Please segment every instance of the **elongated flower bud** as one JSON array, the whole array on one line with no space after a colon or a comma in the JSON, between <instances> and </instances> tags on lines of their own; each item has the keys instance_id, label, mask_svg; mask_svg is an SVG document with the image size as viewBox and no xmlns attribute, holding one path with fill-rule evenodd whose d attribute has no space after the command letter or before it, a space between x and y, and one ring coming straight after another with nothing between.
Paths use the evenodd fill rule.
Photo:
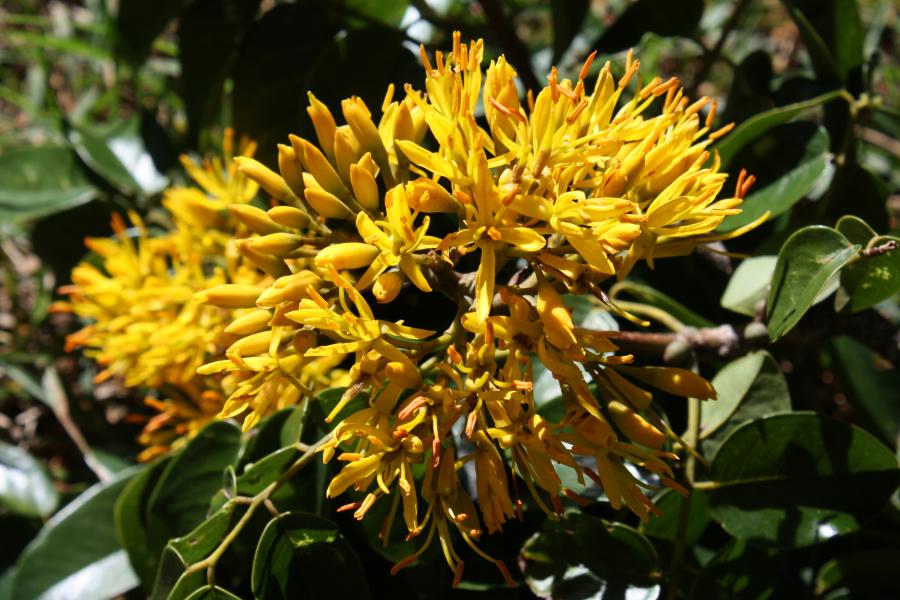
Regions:
<instances>
[{"instance_id":1,"label":"elongated flower bud","mask_svg":"<svg viewBox=\"0 0 900 600\"><path fill-rule=\"evenodd\" d=\"M273 334L272 330L265 330L242 338L231 345L226 351L226 356L252 356L264 353L268 351Z\"/></svg>"},{"instance_id":2,"label":"elongated flower bud","mask_svg":"<svg viewBox=\"0 0 900 600\"><path fill-rule=\"evenodd\" d=\"M323 189L318 187L307 187L305 191L305 197L310 206L319 214L324 217L329 218L349 219L353 218L353 213L340 199Z\"/></svg>"},{"instance_id":3,"label":"elongated flower bud","mask_svg":"<svg viewBox=\"0 0 900 600\"><path fill-rule=\"evenodd\" d=\"M316 266L322 268L331 265L339 270L360 268L368 266L380 253L379 248L369 244L354 242L334 244L322 250L314 259Z\"/></svg>"},{"instance_id":4,"label":"elongated flower bud","mask_svg":"<svg viewBox=\"0 0 900 600\"><path fill-rule=\"evenodd\" d=\"M265 211L252 205L233 204L228 207L229 212L252 231L260 235L266 235L283 231L283 228L273 221Z\"/></svg>"},{"instance_id":5,"label":"elongated flower bud","mask_svg":"<svg viewBox=\"0 0 900 600\"><path fill-rule=\"evenodd\" d=\"M334 139L336 127L335 121L329 109L310 92L308 92L308 97L310 104L307 111L312 121L321 148L323 148L330 161L334 159L334 155L331 149L334 147Z\"/></svg>"},{"instance_id":6,"label":"elongated flower bud","mask_svg":"<svg viewBox=\"0 0 900 600\"><path fill-rule=\"evenodd\" d=\"M235 157L234 159L239 171L260 185L270 196L279 201L291 204L298 201L292 190L281 176L254 159L246 157Z\"/></svg>"},{"instance_id":7,"label":"elongated flower bud","mask_svg":"<svg viewBox=\"0 0 900 600\"><path fill-rule=\"evenodd\" d=\"M350 166L350 177L354 193L358 202L365 208L370 211L377 211L379 204L379 196L377 183L372 175L366 170L354 164Z\"/></svg>"},{"instance_id":8,"label":"elongated flower bud","mask_svg":"<svg viewBox=\"0 0 900 600\"><path fill-rule=\"evenodd\" d=\"M256 309L236 319L226 326L224 330L226 333L238 335L248 335L260 332L268 327L268 323L272 315L271 311L263 309Z\"/></svg>"},{"instance_id":9,"label":"elongated flower bud","mask_svg":"<svg viewBox=\"0 0 900 600\"><path fill-rule=\"evenodd\" d=\"M381 274L375 282L373 286L372 291L378 303L388 303L395 299L401 290L404 278L399 272L393 271Z\"/></svg>"},{"instance_id":10,"label":"elongated flower bud","mask_svg":"<svg viewBox=\"0 0 900 600\"><path fill-rule=\"evenodd\" d=\"M282 226L292 229L300 229L309 223L309 217L306 212L295 207L287 206L278 206L270 209L267 213L272 220Z\"/></svg>"},{"instance_id":11,"label":"elongated flower bud","mask_svg":"<svg viewBox=\"0 0 900 600\"><path fill-rule=\"evenodd\" d=\"M277 256L286 256L303 245L303 240L298 236L290 233L282 232L265 235L251 240L250 245L254 250Z\"/></svg>"},{"instance_id":12,"label":"elongated flower bud","mask_svg":"<svg viewBox=\"0 0 900 600\"><path fill-rule=\"evenodd\" d=\"M256 286L241 284L223 284L195 294L194 298L200 302L224 308L248 308L256 306L256 301L260 294L263 290Z\"/></svg>"},{"instance_id":13,"label":"elongated flower bud","mask_svg":"<svg viewBox=\"0 0 900 600\"><path fill-rule=\"evenodd\" d=\"M284 180L298 198L303 198L304 186L302 176L302 167L294 149L288 145L278 144L278 160L279 170Z\"/></svg>"},{"instance_id":14,"label":"elongated flower bud","mask_svg":"<svg viewBox=\"0 0 900 600\"><path fill-rule=\"evenodd\" d=\"M561 297L549 283L543 283L539 289L537 307L538 312L544 324L544 333L551 344L563 350L569 349L576 341L574 334L574 324L570 314Z\"/></svg>"},{"instance_id":15,"label":"elongated flower bud","mask_svg":"<svg viewBox=\"0 0 900 600\"><path fill-rule=\"evenodd\" d=\"M629 407L617 401L612 401L608 403L609 411L616 425L630 440L651 448L660 449L665 441L665 435L645 419Z\"/></svg>"}]
</instances>

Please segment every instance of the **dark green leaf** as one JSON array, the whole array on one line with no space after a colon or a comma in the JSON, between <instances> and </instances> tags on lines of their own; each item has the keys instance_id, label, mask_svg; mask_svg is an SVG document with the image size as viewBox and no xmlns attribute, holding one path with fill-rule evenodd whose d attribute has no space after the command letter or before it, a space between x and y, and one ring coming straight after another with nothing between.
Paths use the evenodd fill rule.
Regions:
<instances>
[{"instance_id":1,"label":"dark green leaf","mask_svg":"<svg viewBox=\"0 0 900 600\"><path fill-rule=\"evenodd\" d=\"M149 547L149 537L146 510L150 495L170 459L168 457L151 464L129 481L115 502L114 511L114 519L117 538L127 553L131 564L146 590L149 591L157 570L159 555Z\"/></svg>"},{"instance_id":2,"label":"dark green leaf","mask_svg":"<svg viewBox=\"0 0 900 600\"><path fill-rule=\"evenodd\" d=\"M293 462L299 455L299 451L293 447L287 447L276 451L269 455L264 457L257 462L248 464L245 470L237 479L237 494L242 495L255 495L277 479Z\"/></svg>"},{"instance_id":3,"label":"dark green leaf","mask_svg":"<svg viewBox=\"0 0 900 600\"><path fill-rule=\"evenodd\" d=\"M150 598L154 600L185 600L190 594L199 589L207 582L204 571L185 572L185 565L175 550L167 545L160 558L159 569Z\"/></svg>"},{"instance_id":4,"label":"dark green leaf","mask_svg":"<svg viewBox=\"0 0 900 600\"><path fill-rule=\"evenodd\" d=\"M172 20L180 14L191 0L158 0L154 2L143 0L120 0L114 24L114 52L117 57L135 67L139 67L147 59L154 41Z\"/></svg>"},{"instance_id":5,"label":"dark green leaf","mask_svg":"<svg viewBox=\"0 0 900 600\"><path fill-rule=\"evenodd\" d=\"M737 539L788 547L803 546L825 541L835 536L856 530L864 520L883 507L900 482L900 471L893 453L870 434L858 428L814 413L798 412L761 418L739 427L725 440L713 460L711 470L714 487L709 490L712 517Z\"/></svg>"},{"instance_id":6,"label":"dark green leaf","mask_svg":"<svg viewBox=\"0 0 900 600\"><path fill-rule=\"evenodd\" d=\"M816 577L816 593L821 596L828 591L839 587L864 597L895 596L900 595L900 582L896 575L895 565L900 564L900 548L880 548L867 550L829 560L821 567Z\"/></svg>"},{"instance_id":7,"label":"dark green leaf","mask_svg":"<svg viewBox=\"0 0 900 600\"><path fill-rule=\"evenodd\" d=\"M197 0L190 5L180 18L178 31L181 89L190 130L195 139L200 130L214 120L221 110L222 91L242 36L251 25L261 0Z\"/></svg>"},{"instance_id":8,"label":"dark green leaf","mask_svg":"<svg viewBox=\"0 0 900 600\"><path fill-rule=\"evenodd\" d=\"M878 234L862 219L853 215L845 215L838 220L834 228L842 234L852 243L864 246L873 238Z\"/></svg>"},{"instance_id":9,"label":"dark green leaf","mask_svg":"<svg viewBox=\"0 0 900 600\"><path fill-rule=\"evenodd\" d=\"M589 7L589 0L550 0L553 29L553 49L552 62L556 63L563 55L570 45L575 36L581 31L581 27Z\"/></svg>"},{"instance_id":10,"label":"dark green leaf","mask_svg":"<svg viewBox=\"0 0 900 600\"><path fill-rule=\"evenodd\" d=\"M88 181L77 162L74 153L68 148L56 146L43 146L5 152L0 156L0 219L18 221L37 218L65 210L85 203L95 197L97 191Z\"/></svg>"},{"instance_id":11,"label":"dark green leaf","mask_svg":"<svg viewBox=\"0 0 900 600\"><path fill-rule=\"evenodd\" d=\"M714 149L719 152L723 166L728 166L739 150L771 129L789 121L806 111L841 97L841 91L831 91L811 99L780 107L758 114L748 119L739 125L720 142L715 145Z\"/></svg>"},{"instance_id":12,"label":"dark green leaf","mask_svg":"<svg viewBox=\"0 0 900 600\"><path fill-rule=\"evenodd\" d=\"M701 490L693 490L687 500L677 493L670 489L666 489L658 496L653 501L662 512L662 516L653 518L641 527L642 533L658 538L674 541L679 538L679 528L680 514L685 501L689 502L684 540L688 546L693 546L699 541L710 522L709 501L707 494Z\"/></svg>"},{"instance_id":13,"label":"dark green leaf","mask_svg":"<svg viewBox=\"0 0 900 600\"><path fill-rule=\"evenodd\" d=\"M717 400L702 402L701 407L701 438L708 438L722 428L726 423L733 427L748 420L774 413L790 410L790 398L786 380L774 358L768 352L760 350L730 362L717 373L711 382L718 395Z\"/></svg>"},{"instance_id":14,"label":"dark green leaf","mask_svg":"<svg viewBox=\"0 0 900 600\"><path fill-rule=\"evenodd\" d=\"M566 599L573 598L622 598L626 590L637 597L655 597L659 594L656 572L659 567L659 560L652 544L637 531L623 524L610 522L582 513L568 513L560 520L545 519L543 530L530 538L522 547L520 559L527 584L533 593L543 598Z\"/></svg>"},{"instance_id":15,"label":"dark green leaf","mask_svg":"<svg viewBox=\"0 0 900 600\"><path fill-rule=\"evenodd\" d=\"M306 513L286 513L268 524L259 540L253 563L251 583L254 595L259 598L280 597L303 597L369 598L369 592L364 572L358 558L350 546L341 536L336 525L328 520Z\"/></svg>"},{"instance_id":16,"label":"dark green leaf","mask_svg":"<svg viewBox=\"0 0 900 600\"><path fill-rule=\"evenodd\" d=\"M241 600L239 597L224 589L216 586L211 586L207 585L198 589L188 596L187 600Z\"/></svg>"},{"instance_id":17,"label":"dark green leaf","mask_svg":"<svg viewBox=\"0 0 900 600\"><path fill-rule=\"evenodd\" d=\"M245 464L258 461L278 450L295 443L298 439L283 443L283 433L287 420L296 412L305 413L304 407L295 406L280 410L262 420L259 425L246 434L247 439L246 446L240 461Z\"/></svg>"},{"instance_id":18,"label":"dark green leaf","mask_svg":"<svg viewBox=\"0 0 900 600\"><path fill-rule=\"evenodd\" d=\"M900 238L888 236L881 236L870 241L868 248L893 248L881 253L868 256L861 255L859 259L845 266L841 271L840 282L847 299L846 305L850 312L859 312L891 297L900 291Z\"/></svg>"},{"instance_id":19,"label":"dark green leaf","mask_svg":"<svg viewBox=\"0 0 900 600\"><path fill-rule=\"evenodd\" d=\"M765 306L766 299L768 295L771 279L777 260L777 256L759 256L746 259L736 268L730 279L722 296L720 303L722 307L737 313L753 317L760 313Z\"/></svg>"},{"instance_id":20,"label":"dark green leaf","mask_svg":"<svg viewBox=\"0 0 900 600\"><path fill-rule=\"evenodd\" d=\"M139 185L119 159L111 150L106 140L88 127L73 127L66 132L67 138L79 156L89 168L119 190L128 193L133 193L139 189Z\"/></svg>"},{"instance_id":21,"label":"dark green leaf","mask_svg":"<svg viewBox=\"0 0 900 600\"><path fill-rule=\"evenodd\" d=\"M807 49L814 69L821 78L842 81L846 81L853 71L862 66L864 60L863 47L865 35L856 0L837 0L797 1L785 0L785 4L798 27Z\"/></svg>"},{"instance_id":22,"label":"dark green leaf","mask_svg":"<svg viewBox=\"0 0 900 600\"><path fill-rule=\"evenodd\" d=\"M756 187L744 200L741 213L727 217L717 229L719 231L732 231L753 222L767 212L773 217L784 213L811 191L827 168L830 160L828 135L824 128L819 127L805 143L798 160L788 171L761 187ZM762 138L754 144L764 153L770 152L767 136ZM784 149L783 145L776 143L776 147Z\"/></svg>"},{"instance_id":23,"label":"dark green leaf","mask_svg":"<svg viewBox=\"0 0 900 600\"><path fill-rule=\"evenodd\" d=\"M363 26L370 25L373 20L389 26L399 26L410 4L409 0L343 0L342 4L346 7L345 17L348 23L353 24L358 23Z\"/></svg>"},{"instance_id":24,"label":"dark green leaf","mask_svg":"<svg viewBox=\"0 0 900 600\"><path fill-rule=\"evenodd\" d=\"M703 0L686 0L679 2L671 2L667 0L639 0L628 5L624 12L594 43L594 48L603 54L626 49L637 44L646 32L652 32L662 36L683 36L688 37L695 31L703 12L704 4Z\"/></svg>"},{"instance_id":25,"label":"dark green leaf","mask_svg":"<svg viewBox=\"0 0 900 600\"><path fill-rule=\"evenodd\" d=\"M859 245L853 245L841 234L830 228L822 226L809 226L795 232L781 248L773 277L767 305L767 315L770 339L774 341L792 329L825 288L830 278L855 256L859 249Z\"/></svg>"},{"instance_id":26,"label":"dark green leaf","mask_svg":"<svg viewBox=\"0 0 900 600\"><path fill-rule=\"evenodd\" d=\"M95 484L51 518L19 558L11 598L27 600L39 597L96 598L115 597L137 586L139 582L128 561L128 557L116 538L113 515L114 503L128 481L138 471L129 469L110 482Z\"/></svg>"},{"instance_id":27,"label":"dark green leaf","mask_svg":"<svg viewBox=\"0 0 900 600\"><path fill-rule=\"evenodd\" d=\"M240 430L235 424L225 421L214 421L197 434L178 454L174 455L161 475L149 498L147 509L151 549L161 549L170 538L187 534L206 517L211 498L221 486L224 469L235 462L240 448L241 438Z\"/></svg>"},{"instance_id":28,"label":"dark green leaf","mask_svg":"<svg viewBox=\"0 0 900 600\"><path fill-rule=\"evenodd\" d=\"M831 339L830 347L834 355L834 367L851 401L854 411L854 416L874 431L881 433L883 439L892 444L897 444L900 434L900 405L897 401L897 392L900 388L900 370L887 361L881 358L864 344L850 337L841 336Z\"/></svg>"},{"instance_id":29,"label":"dark green leaf","mask_svg":"<svg viewBox=\"0 0 900 600\"><path fill-rule=\"evenodd\" d=\"M336 26L327 18L324 3L308 0L290 4L281 4L269 11L253 24L242 40L233 68L234 88L232 97L235 128L238 134L245 134L256 140L263 151L259 156L260 160L270 165L275 164L276 144L285 141L289 133L298 132L307 119L305 110L310 68L337 31ZM327 76L331 78L346 80L350 76L334 67Z\"/></svg>"},{"instance_id":30,"label":"dark green leaf","mask_svg":"<svg viewBox=\"0 0 900 600\"><path fill-rule=\"evenodd\" d=\"M836 219L850 214L860 218L876 231L886 231L890 226L886 206L889 190L882 178L867 168L855 162L847 162L837 169L828 191L820 201L823 205L820 209L821 213L831 216Z\"/></svg>"},{"instance_id":31,"label":"dark green leaf","mask_svg":"<svg viewBox=\"0 0 900 600\"><path fill-rule=\"evenodd\" d=\"M0 506L15 513L32 517L47 517L55 510L59 502L59 495L40 463L25 451L15 446L0 442Z\"/></svg>"},{"instance_id":32,"label":"dark green leaf","mask_svg":"<svg viewBox=\"0 0 900 600\"><path fill-rule=\"evenodd\" d=\"M228 502L220 509L214 513L187 535L171 540L168 545L178 556L185 566L198 562L208 556L218 545L230 529L233 514L238 505L233 502Z\"/></svg>"},{"instance_id":33,"label":"dark green leaf","mask_svg":"<svg viewBox=\"0 0 900 600\"><path fill-rule=\"evenodd\" d=\"M695 582L691 592L691 598L698 600L730 600L736 598L749 598L764 599L774 595L772 574L778 566L776 550L756 547L741 541L732 541L709 562Z\"/></svg>"}]
</instances>

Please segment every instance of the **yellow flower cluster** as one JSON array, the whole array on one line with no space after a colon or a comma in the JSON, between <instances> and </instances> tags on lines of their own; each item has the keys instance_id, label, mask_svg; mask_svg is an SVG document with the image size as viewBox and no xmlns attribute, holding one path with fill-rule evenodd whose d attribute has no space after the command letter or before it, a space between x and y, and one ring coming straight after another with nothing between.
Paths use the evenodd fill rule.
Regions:
<instances>
[{"instance_id":1,"label":"yellow flower cluster","mask_svg":"<svg viewBox=\"0 0 900 600\"><path fill-rule=\"evenodd\" d=\"M224 139L223 156L199 163L185 156L181 162L199 187L172 187L164 193L163 204L171 220L166 231L156 236L136 213L129 213L130 228L119 214L113 215L114 238L85 241L96 257L81 263L72 272L72 284L60 290L70 296L69 302L57 305L57 309L69 310L89 324L67 338L68 349L81 348L104 368L96 377L97 383L112 377L121 378L126 386L156 391L145 401L159 413L148 421L139 440L147 447L140 457L143 461L165 452L193 434L218 414L230 389L227 379L198 375L197 369L240 337L225 326L246 311L211 307L196 300L194 294L209 287L229 283L254 286L265 282L265 275L236 251L236 244L249 233L231 213L250 208L248 203L257 195L258 185L240 173L231 157L235 152L232 132L228 130ZM246 142L237 151L244 156L252 155L256 146Z\"/></svg>"},{"instance_id":2,"label":"yellow flower cluster","mask_svg":"<svg viewBox=\"0 0 900 600\"><path fill-rule=\"evenodd\" d=\"M502 56L482 72L483 42L462 43L456 34L451 54L422 55L426 76L424 94L407 85L399 100L390 86L377 120L359 97L342 101L343 125L310 93L308 110L319 143L293 136L279 148L279 174L249 158L237 159L239 168L282 205L267 211L248 209L234 213L254 234L237 245L238 251L273 278L266 288L233 283L216 286L197 296L212 305L249 310L227 328L244 336L229 347L225 358L200 367L201 374L229 373L236 385L220 416L243 418L247 428L280 405L310 400L334 367L347 364L346 391L327 419L332 420L357 396L369 403L337 424L323 457L346 463L327 488L329 498L354 489L364 499L343 506L361 520L377 500L393 495L384 540L399 509L411 539L424 533L424 544L394 569L413 563L436 536L458 582L464 565L451 540L460 539L508 576L505 566L476 546L482 531L497 532L521 507L516 482L523 481L537 505L550 513L562 511L562 499L583 500L565 487L553 465L564 465L600 484L613 507L627 506L643 519L657 511L626 463L654 473L664 485L684 491L672 478L665 424L652 408L653 390L707 399L715 396L711 385L692 372L674 368L633 366L633 356L616 354L615 332L587 330L575 324L562 298L565 293L607 298L599 286L605 279L625 277L637 261L690 253L696 245L724 238L711 232L725 216L735 214L752 179L741 176L733 196L718 200L726 178L706 147L728 129L709 133L715 106L701 119L708 98L690 104L675 79L642 81L630 54L621 78L605 63L590 93L585 88L593 54L575 82L560 79L553 69L543 91L520 102L514 71ZM449 296L460 308L444 332L428 331L377 318L371 304L401 301L404 285ZM533 393L532 360L538 360L557 378L566 407L565 418L555 423L537 413ZM429 234L434 215L457 226L448 235ZM475 466L474 490L463 485L458 472L468 462ZM463 256L478 252L478 270L463 273Z\"/></svg>"}]
</instances>

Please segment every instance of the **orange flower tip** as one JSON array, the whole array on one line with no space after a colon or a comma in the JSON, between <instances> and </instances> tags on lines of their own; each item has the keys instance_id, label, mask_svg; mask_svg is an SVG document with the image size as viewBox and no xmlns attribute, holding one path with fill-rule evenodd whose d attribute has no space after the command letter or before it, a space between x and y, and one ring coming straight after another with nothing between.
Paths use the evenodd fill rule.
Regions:
<instances>
[{"instance_id":1,"label":"orange flower tip","mask_svg":"<svg viewBox=\"0 0 900 600\"><path fill-rule=\"evenodd\" d=\"M464 561L460 560L456 566L454 577L452 583L452 588L456 588L461 581L463 573L464 567Z\"/></svg>"},{"instance_id":2,"label":"orange flower tip","mask_svg":"<svg viewBox=\"0 0 900 600\"><path fill-rule=\"evenodd\" d=\"M107 369L104 369L96 374L93 379L93 384L99 384L109 380L113 377L113 373Z\"/></svg>"},{"instance_id":3,"label":"orange flower tip","mask_svg":"<svg viewBox=\"0 0 900 600\"><path fill-rule=\"evenodd\" d=\"M564 494L568 498L581 506L586 506L590 504L590 501L582 496L568 489L564 489Z\"/></svg>"},{"instance_id":4,"label":"orange flower tip","mask_svg":"<svg viewBox=\"0 0 900 600\"><path fill-rule=\"evenodd\" d=\"M554 510L556 514L561 516L564 512L561 500L558 495L552 495L551 498L551 502L553 506Z\"/></svg>"},{"instance_id":5,"label":"orange flower tip","mask_svg":"<svg viewBox=\"0 0 900 600\"><path fill-rule=\"evenodd\" d=\"M584 63L578 77L580 80L584 80L588 75L591 66L597 54L597 50L594 50L589 54Z\"/></svg>"},{"instance_id":6,"label":"orange flower tip","mask_svg":"<svg viewBox=\"0 0 900 600\"><path fill-rule=\"evenodd\" d=\"M469 530L468 534L470 538L474 539L476 541L480 540L481 536L483 535L483 531L480 529L474 528Z\"/></svg>"},{"instance_id":7,"label":"orange flower tip","mask_svg":"<svg viewBox=\"0 0 900 600\"><path fill-rule=\"evenodd\" d=\"M523 503L521 499L516 499L516 503L515 510L517 518L520 522L524 522L524 518Z\"/></svg>"},{"instance_id":8,"label":"orange flower tip","mask_svg":"<svg viewBox=\"0 0 900 600\"><path fill-rule=\"evenodd\" d=\"M399 571L408 566L417 560L418 556L415 554L411 554L413 555L408 556L397 563L391 568L391 575L396 575Z\"/></svg>"},{"instance_id":9,"label":"orange flower tip","mask_svg":"<svg viewBox=\"0 0 900 600\"><path fill-rule=\"evenodd\" d=\"M496 567L497 567L504 579L508 587L516 587L516 582L512 577L504 561L498 559L495 562Z\"/></svg>"}]
</instances>

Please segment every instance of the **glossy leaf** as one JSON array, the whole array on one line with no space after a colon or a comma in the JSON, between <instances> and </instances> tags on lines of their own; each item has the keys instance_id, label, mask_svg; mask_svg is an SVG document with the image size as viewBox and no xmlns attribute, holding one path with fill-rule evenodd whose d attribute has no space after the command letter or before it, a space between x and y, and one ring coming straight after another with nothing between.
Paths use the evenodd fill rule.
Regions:
<instances>
[{"instance_id":1,"label":"glossy leaf","mask_svg":"<svg viewBox=\"0 0 900 600\"><path fill-rule=\"evenodd\" d=\"M50 479L41 464L27 452L15 446L0 442L0 507L18 514L33 517L47 517L55 510L59 502L59 496Z\"/></svg>"},{"instance_id":2,"label":"glossy leaf","mask_svg":"<svg viewBox=\"0 0 900 600\"><path fill-rule=\"evenodd\" d=\"M519 561L531 592L542 598L566 599L577 598L657 597L660 589L654 574L659 567L659 560L653 545L639 532L623 524L610 522L582 513L568 513L562 520L545 520L542 531L534 535L523 545Z\"/></svg>"},{"instance_id":3,"label":"glossy leaf","mask_svg":"<svg viewBox=\"0 0 900 600\"><path fill-rule=\"evenodd\" d=\"M139 582L129 563L127 554L121 547L116 537L113 519L113 507L117 497L136 470L129 469L110 482L95 484L51 518L19 558L12 586L12 599L30 600L39 597L58 597L95 599L114 597L136 587Z\"/></svg>"},{"instance_id":4,"label":"glossy leaf","mask_svg":"<svg viewBox=\"0 0 900 600\"><path fill-rule=\"evenodd\" d=\"M719 397L715 400L701 403L701 439L708 438L728 424L732 427L751 419L791 409L789 392L785 378L775 360L768 352L760 350L730 362L717 373L711 382Z\"/></svg>"},{"instance_id":5,"label":"glossy leaf","mask_svg":"<svg viewBox=\"0 0 900 600\"><path fill-rule=\"evenodd\" d=\"M697 600L723 600L737 598L755 598L762 599L772 597L774 593L772 572L778 567L777 553L774 549L760 548L741 541L731 541L717 555L712 558L697 578L692 588L690 598Z\"/></svg>"},{"instance_id":6,"label":"glossy leaf","mask_svg":"<svg viewBox=\"0 0 900 600\"><path fill-rule=\"evenodd\" d=\"M759 256L746 259L738 265L731 277L722 296L720 303L722 307L737 313L752 317L758 314L764 307L769 290L772 276L777 260L777 256Z\"/></svg>"},{"instance_id":7,"label":"glossy leaf","mask_svg":"<svg viewBox=\"0 0 900 600\"><path fill-rule=\"evenodd\" d=\"M688 508L687 523L684 538L686 545L691 546L697 544L710 522L709 501L708 495L703 490L693 490L687 500L679 494L670 489L666 489L653 500L657 507L662 512L662 516L652 518L640 528L641 532L649 536L674 541L679 538L679 525L680 515L684 502L688 502Z\"/></svg>"},{"instance_id":8,"label":"glossy leaf","mask_svg":"<svg viewBox=\"0 0 900 600\"><path fill-rule=\"evenodd\" d=\"M677 3L666 0L639 0L628 5L626 9L596 41L592 47L602 53L608 53L626 49L637 44L646 32L652 32L662 36L682 36L689 37L697 27L703 12L704 4L702 0L685 0Z\"/></svg>"},{"instance_id":9,"label":"glossy leaf","mask_svg":"<svg viewBox=\"0 0 900 600\"><path fill-rule=\"evenodd\" d=\"M860 341L846 336L839 336L832 339L829 345L834 357L834 368L851 401L855 418L872 430L880 433L885 441L896 445L900 439L900 405L897 401L897 392L900 388L900 369L882 358Z\"/></svg>"},{"instance_id":10,"label":"glossy leaf","mask_svg":"<svg viewBox=\"0 0 900 600\"><path fill-rule=\"evenodd\" d=\"M851 312L858 312L892 297L900 291L900 238L889 236L879 236L870 241L868 248L893 248L881 253L868 256L863 255L858 259L841 270L840 284L846 297L846 308Z\"/></svg>"},{"instance_id":11,"label":"glossy leaf","mask_svg":"<svg viewBox=\"0 0 900 600\"><path fill-rule=\"evenodd\" d=\"M794 233L781 248L773 277L767 305L767 315L770 340L776 340L793 328L824 288L832 276L856 255L860 246L851 244L845 237L833 229L822 226L809 226Z\"/></svg>"},{"instance_id":12,"label":"glossy leaf","mask_svg":"<svg viewBox=\"0 0 900 600\"><path fill-rule=\"evenodd\" d=\"M867 549L829 560L819 570L816 576L816 594L821 595L835 588L842 588L851 593L874 598L885 593L885 597L900 595L900 583L896 576L895 566L900 563L900 548Z\"/></svg>"},{"instance_id":13,"label":"glossy leaf","mask_svg":"<svg viewBox=\"0 0 900 600\"><path fill-rule=\"evenodd\" d=\"M368 25L374 20L389 26L400 26L410 4L409 0L345 0L344 5L347 11L346 18L348 23L352 24L358 22L364 25Z\"/></svg>"},{"instance_id":14,"label":"glossy leaf","mask_svg":"<svg viewBox=\"0 0 900 600\"><path fill-rule=\"evenodd\" d=\"M357 556L340 534L336 525L326 519L305 513L286 513L268 523L259 540L253 562L251 586L255 597L296 597L300 594L310 597L338 597L369 598L369 593L364 572Z\"/></svg>"},{"instance_id":15,"label":"glossy leaf","mask_svg":"<svg viewBox=\"0 0 900 600\"><path fill-rule=\"evenodd\" d=\"M877 236L876 231L867 223L862 219L853 215L845 215L838 220L834 228L846 237L852 243L864 246L873 238Z\"/></svg>"},{"instance_id":16,"label":"glossy leaf","mask_svg":"<svg viewBox=\"0 0 900 600\"><path fill-rule=\"evenodd\" d=\"M146 591L150 590L156 573L159 554L149 547L148 519L146 514L148 501L151 493L170 459L168 457L151 464L142 470L125 485L115 502L114 509L114 520L117 538L128 555L130 562Z\"/></svg>"},{"instance_id":17,"label":"glossy leaf","mask_svg":"<svg viewBox=\"0 0 900 600\"><path fill-rule=\"evenodd\" d=\"M87 179L76 161L75 155L69 148L58 146L39 146L31 148L3 152L0 156L0 219L18 221L32 219L63 211L85 203L94 198L97 192Z\"/></svg>"},{"instance_id":18,"label":"glossy leaf","mask_svg":"<svg viewBox=\"0 0 900 600\"><path fill-rule=\"evenodd\" d=\"M715 323L691 310L673 298L649 286L629 281L624 281L617 284L617 290L628 294L640 302L654 306L665 311L686 325L696 327L714 327Z\"/></svg>"},{"instance_id":19,"label":"glossy leaf","mask_svg":"<svg viewBox=\"0 0 900 600\"><path fill-rule=\"evenodd\" d=\"M239 596L237 596L226 590L220 587L207 585L198 589L188 596L187 600L241 600Z\"/></svg>"},{"instance_id":20,"label":"glossy leaf","mask_svg":"<svg viewBox=\"0 0 900 600\"><path fill-rule=\"evenodd\" d=\"M806 111L841 97L841 91L831 91L807 100L775 108L756 115L739 124L735 129L713 147L719 153L723 166L728 166L733 158L740 150L772 128L792 120Z\"/></svg>"},{"instance_id":21,"label":"glossy leaf","mask_svg":"<svg viewBox=\"0 0 900 600\"><path fill-rule=\"evenodd\" d=\"M767 212L773 217L784 213L811 191L829 166L829 139L826 130L820 127L805 143L802 154L797 162L791 169L763 187L755 186L741 205L742 213L727 217L717 229L719 231L732 231L753 222Z\"/></svg>"},{"instance_id":22,"label":"glossy leaf","mask_svg":"<svg viewBox=\"0 0 900 600\"><path fill-rule=\"evenodd\" d=\"M862 65L864 60L863 52L864 32L856 0L824 0L812 3L801 3L790 0L785 0L788 11L797 25L810 56L813 67L820 77L840 81L846 81L851 72Z\"/></svg>"},{"instance_id":23,"label":"glossy leaf","mask_svg":"<svg viewBox=\"0 0 900 600\"><path fill-rule=\"evenodd\" d=\"M885 504L900 482L900 472L894 454L870 434L858 428L815 413L799 412L764 417L745 424L733 431L716 453L710 469L714 487L709 490L712 516L725 530L738 539L786 547L804 546L825 541L835 536L854 531Z\"/></svg>"},{"instance_id":24,"label":"glossy leaf","mask_svg":"<svg viewBox=\"0 0 900 600\"><path fill-rule=\"evenodd\" d=\"M299 451L291 446L276 451L254 463L247 465L246 469L237 479L237 493L241 495L255 495L277 479L293 462L299 455Z\"/></svg>"},{"instance_id":25,"label":"glossy leaf","mask_svg":"<svg viewBox=\"0 0 900 600\"><path fill-rule=\"evenodd\" d=\"M226 421L214 421L198 433L166 466L151 494L147 505L148 525L151 548L161 549L170 538L186 534L205 518L211 498L221 486L224 469L236 461L241 441L240 429L234 424Z\"/></svg>"}]
</instances>

